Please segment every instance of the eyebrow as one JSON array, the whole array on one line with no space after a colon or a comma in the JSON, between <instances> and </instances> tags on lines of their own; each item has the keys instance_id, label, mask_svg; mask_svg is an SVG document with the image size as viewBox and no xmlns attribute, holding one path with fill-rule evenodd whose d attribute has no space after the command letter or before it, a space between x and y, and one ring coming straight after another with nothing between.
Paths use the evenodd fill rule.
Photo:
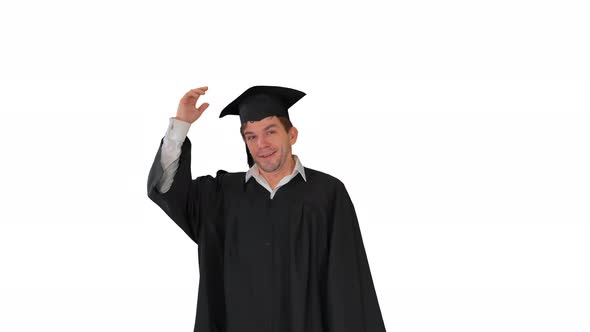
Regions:
<instances>
[{"instance_id":1,"label":"eyebrow","mask_svg":"<svg viewBox=\"0 0 590 332\"><path fill-rule=\"evenodd\" d=\"M265 131L271 128L276 127L277 127L277 124L272 124L268 126L263 129L263 131ZM244 135L253 134L254 134L254 133L250 131L246 131L245 130Z\"/></svg>"}]
</instances>

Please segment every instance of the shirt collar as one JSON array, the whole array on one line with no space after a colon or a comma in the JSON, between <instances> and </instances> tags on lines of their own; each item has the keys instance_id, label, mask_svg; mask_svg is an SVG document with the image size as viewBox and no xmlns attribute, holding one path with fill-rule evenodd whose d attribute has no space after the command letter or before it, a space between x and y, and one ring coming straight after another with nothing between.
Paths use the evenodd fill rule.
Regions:
<instances>
[{"instance_id":1,"label":"shirt collar","mask_svg":"<svg viewBox=\"0 0 590 332\"><path fill-rule=\"evenodd\" d=\"M305 182L306 180L305 171L303 166L300 160L297 155L293 155L294 158L296 163L292 173L291 174L292 178L293 177L298 173L300 173ZM246 172L245 177L245 182L247 182L255 173L256 175L260 174L256 163Z\"/></svg>"}]
</instances>

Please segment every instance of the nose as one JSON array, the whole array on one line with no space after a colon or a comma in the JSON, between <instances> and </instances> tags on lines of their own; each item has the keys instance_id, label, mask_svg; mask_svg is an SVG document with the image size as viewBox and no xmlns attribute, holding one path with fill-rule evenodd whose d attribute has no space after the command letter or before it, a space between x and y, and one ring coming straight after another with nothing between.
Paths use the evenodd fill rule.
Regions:
<instances>
[{"instance_id":1,"label":"nose","mask_svg":"<svg viewBox=\"0 0 590 332\"><path fill-rule=\"evenodd\" d=\"M259 149L262 148L267 147L269 144L265 136L266 135L261 135L257 140L256 144Z\"/></svg>"}]
</instances>

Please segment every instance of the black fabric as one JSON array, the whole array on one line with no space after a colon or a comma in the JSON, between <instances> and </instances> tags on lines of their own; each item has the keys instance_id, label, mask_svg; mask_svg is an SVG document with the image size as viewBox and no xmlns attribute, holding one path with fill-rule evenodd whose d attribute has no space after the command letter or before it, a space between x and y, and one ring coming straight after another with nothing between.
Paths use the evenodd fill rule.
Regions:
<instances>
[{"instance_id":1,"label":"black fabric","mask_svg":"<svg viewBox=\"0 0 590 332\"><path fill-rule=\"evenodd\" d=\"M355 210L344 185L336 177L305 167L306 181L299 174L276 192L274 198L253 177L245 184L245 172L231 173L221 170L215 176L202 176L192 179L190 165L191 141L186 137L173 184L168 192L160 194L156 185L161 177L160 154L161 144L148 177L148 195L198 246L200 281L194 332L380 332L385 330Z\"/></svg>"},{"instance_id":2,"label":"black fabric","mask_svg":"<svg viewBox=\"0 0 590 332\"><path fill-rule=\"evenodd\" d=\"M269 116L283 116L289 118L288 109L305 95L303 92L290 88L275 86L252 86L225 107L220 114L220 118L226 115L239 115L242 124L248 121L258 121Z\"/></svg>"}]
</instances>

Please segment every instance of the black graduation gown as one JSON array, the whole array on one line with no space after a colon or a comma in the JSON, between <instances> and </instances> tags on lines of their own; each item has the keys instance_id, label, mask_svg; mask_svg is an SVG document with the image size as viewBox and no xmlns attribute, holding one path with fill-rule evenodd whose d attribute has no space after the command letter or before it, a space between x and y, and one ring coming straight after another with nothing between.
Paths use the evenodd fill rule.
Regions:
<instances>
[{"instance_id":1,"label":"black graduation gown","mask_svg":"<svg viewBox=\"0 0 590 332\"><path fill-rule=\"evenodd\" d=\"M191 179L191 142L187 137L183 144L178 169L171 187L166 193L160 193L156 186L162 174L160 159L161 143L148 177L148 195L198 246L200 276L195 327L195 332L380 332L385 330L354 207L343 183L334 177L305 167L306 181L299 174L276 192L274 197L253 178L245 183L245 172L231 173L221 170L215 176L202 176Z\"/></svg>"}]
</instances>

